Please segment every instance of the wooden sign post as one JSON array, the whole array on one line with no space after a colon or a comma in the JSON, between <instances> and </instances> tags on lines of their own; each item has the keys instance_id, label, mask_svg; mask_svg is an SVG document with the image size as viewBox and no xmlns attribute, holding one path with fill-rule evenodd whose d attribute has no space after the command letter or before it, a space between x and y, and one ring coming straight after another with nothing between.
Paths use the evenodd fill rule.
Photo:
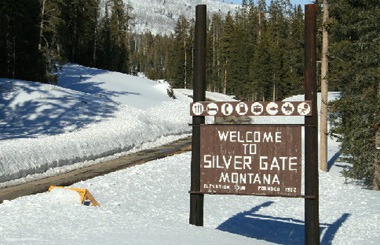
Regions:
<instances>
[{"instance_id":1,"label":"wooden sign post","mask_svg":"<svg viewBox=\"0 0 380 245\"><path fill-rule=\"evenodd\" d=\"M305 118L305 196L308 198L305 198L305 240L306 244L320 244L319 221L319 188L318 165L318 122L317 105L316 64L316 35L317 31L316 26L316 14L317 12L315 4L305 5L305 82L305 99L311 101L314 105L312 109L312 116Z\"/></svg>"},{"instance_id":2,"label":"wooden sign post","mask_svg":"<svg viewBox=\"0 0 380 245\"><path fill-rule=\"evenodd\" d=\"M267 102L215 102L205 101L206 75L206 5L198 5L196 9L194 85L194 101L190 106L190 113L193 117L193 127L191 173L190 204L190 224L203 226L203 216L204 194L224 194L270 196L295 197L303 197L305 201L305 244L319 244L319 207L318 172L318 124L317 101L316 72L316 4L310 4L305 6L305 101L283 102L279 101ZM297 125L225 125L221 124L205 125L205 116L231 116L305 116L305 124ZM304 150L305 154L305 194L301 195L302 147L301 127L305 128Z\"/></svg>"},{"instance_id":3,"label":"wooden sign post","mask_svg":"<svg viewBox=\"0 0 380 245\"><path fill-rule=\"evenodd\" d=\"M190 212L189 223L198 226L203 226L203 215L204 195L200 191L200 125L205 123L205 116L193 116L192 143L191 179L190 196ZM206 5L198 5L196 8L195 43L195 55L194 72L193 89L194 93L193 98L194 102L203 101L205 100L206 83Z\"/></svg>"}]
</instances>

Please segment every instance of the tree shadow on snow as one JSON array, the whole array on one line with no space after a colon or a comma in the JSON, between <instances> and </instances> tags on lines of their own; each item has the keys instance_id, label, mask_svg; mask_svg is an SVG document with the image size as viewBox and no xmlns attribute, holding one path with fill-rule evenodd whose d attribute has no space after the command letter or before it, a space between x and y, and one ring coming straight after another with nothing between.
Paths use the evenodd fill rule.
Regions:
<instances>
[{"instance_id":1,"label":"tree shadow on snow","mask_svg":"<svg viewBox=\"0 0 380 245\"><path fill-rule=\"evenodd\" d=\"M133 91L108 90L104 90L101 85L105 82L98 79L94 76L104 74L111 73L110 71L93 68L85 67L78 65L71 64L64 67L64 72L61 72L59 76L59 85L63 87L90 94L95 94L100 97L106 98L110 98L111 96L126 95L141 95Z\"/></svg>"},{"instance_id":2,"label":"tree shadow on snow","mask_svg":"<svg viewBox=\"0 0 380 245\"><path fill-rule=\"evenodd\" d=\"M338 152L335 153L328 162L327 164L328 166L328 172L331 168L339 158L341 154L342 153L338 151Z\"/></svg>"},{"instance_id":3,"label":"tree shadow on snow","mask_svg":"<svg viewBox=\"0 0 380 245\"><path fill-rule=\"evenodd\" d=\"M98 122L114 116L114 113L119 107L117 103L111 100L112 96L124 94L129 94L129 92L111 91L103 89L100 85L101 81L88 80L97 75L108 73L107 71L73 65L68 65L60 76L59 83L60 87L49 84L42 84L35 82L18 82L15 86L15 81L10 79L3 79L0 84L0 140L19 138L31 138L43 135L54 135L77 130L89 124ZM20 102L16 95L22 95L21 98L29 98Z\"/></svg>"},{"instance_id":4,"label":"tree shadow on snow","mask_svg":"<svg viewBox=\"0 0 380 245\"><path fill-rule=\"evenodd\" d=\"M248 237L279 244L304 244L305 240L305 226L304 221L295 219L278 217L256 214L257 211L261 209L269 206L275 202L272 201L268 201L247 211L238 214L232 217L217 227L218 230L224 231ZM320 224L321 238L321 244L332 244L335 235L339 228L347 219L351 215L345 213L336 221L332 224Z\"/></svg>"}]
</instances>

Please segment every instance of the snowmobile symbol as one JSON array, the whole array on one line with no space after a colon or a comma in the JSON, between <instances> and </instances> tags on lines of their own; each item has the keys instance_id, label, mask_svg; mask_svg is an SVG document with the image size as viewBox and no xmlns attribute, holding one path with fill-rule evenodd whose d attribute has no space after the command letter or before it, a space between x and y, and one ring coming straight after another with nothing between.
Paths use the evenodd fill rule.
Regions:
<instances>
[{"instance_id":1,"label":"snowmobile symbol","mask_svg":"<svg viewBox=\"0 0 380 245\"><path fill-rule=\"evenodd\" d=\"M274 102L272 102L268 104L266 108L268 114L272 115L276 115L278 112L278 105Z\"/></svg>"}]
</instances>

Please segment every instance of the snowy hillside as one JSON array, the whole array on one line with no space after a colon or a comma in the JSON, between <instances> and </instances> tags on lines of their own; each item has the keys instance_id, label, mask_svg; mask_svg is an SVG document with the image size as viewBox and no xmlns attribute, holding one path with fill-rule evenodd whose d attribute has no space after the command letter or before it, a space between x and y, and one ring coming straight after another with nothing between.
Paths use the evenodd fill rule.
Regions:
<instances>
[{"instance_id":1,"label":"snowy hillside","mask_svg":"<svg viewBox=\"0 0 380 245\"><path fill-rule=\"evenodd\" d=\"M183 15L189 20L195 17L195 6L201 4L207 4L207 9L209 13L221 12L225 14L229 11L234 11L238 5L236 5L215 0L151 0L147 1L135 0L124 0L125 4L131 5L133 9L132 14L134 17L133 28L137 33L141 33L149 31L154 34L169 34L173 32L179 16Z\"/></svg>"}]
</instances>

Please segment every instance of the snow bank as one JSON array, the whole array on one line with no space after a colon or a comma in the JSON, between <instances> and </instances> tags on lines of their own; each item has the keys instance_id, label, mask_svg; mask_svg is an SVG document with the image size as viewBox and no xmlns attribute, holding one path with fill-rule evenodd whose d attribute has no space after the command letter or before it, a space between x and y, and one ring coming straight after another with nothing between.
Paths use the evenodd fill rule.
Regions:
<instances>
[{"instance_id":1,"label":"snow bank","mask_svg":"<svg viewBox=\"0 0 380 245\"><path fill-rule=\"evenodd\" d=\"M165 136L187 134L191 129L188 125L191 120L188 110L189 97L178 95L176 99L168 98L166 88L170 85L141 78L114 72L110 72L71 64L64 66L59 75L59 86L2 79L0 81L3 96L1 101L3 117L0 126L0 179L0 183L24 177L31 174L46 172L49 169L91 160L130 150L140 146L144 143L155 141Z\"/></svg>"}]
</instances>

